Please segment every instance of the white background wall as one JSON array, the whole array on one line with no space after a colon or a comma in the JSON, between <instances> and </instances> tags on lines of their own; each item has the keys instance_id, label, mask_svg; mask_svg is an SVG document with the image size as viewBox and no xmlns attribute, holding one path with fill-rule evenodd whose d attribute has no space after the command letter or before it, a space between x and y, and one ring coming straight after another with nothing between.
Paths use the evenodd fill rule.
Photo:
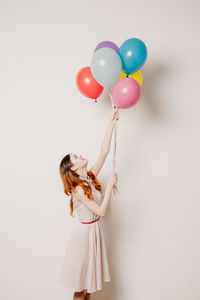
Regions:
<instances>
[{"instance_id":1,"label":"white background wall","mask_svg":"<svg viewBox=\"0 0 200 300\"><path fill-rule=\"evenodd\" d=\"M112 110L111 102L104 91L97 104L81 95L75 85L76 74L83 66L89 66L95 46L103 40L111 40L120 46L127 38L138 37L144 41L148 49L148 60L141 70L143 77L142 95L138 103L132 108L121 110L118 123L117 154L118 187L121 193L111 201L108 213L104 220L105 231L112 281L104 284L103 290L93 294L92 299L177 300L200 300L199 282L200 278L199 205L200 190L199 185L200 150L199 133L200 120L199 63L200 44L199 39L199 2L195 0L187 1L68 1L52 0L18 1L0 1L0 31L1 167L1 220L0 233L1 288L0 295L2 300L72 299L72 293L59 286L57 282L68 239L76 221L71 218L68 199L65 195L59 175L59 163L66 154L72 152L86 156L89 160L88 167L92 166L97 157ZM112 147L111 152L98 178L104 187L112 171Z\"/></svg>"}]
</instances>

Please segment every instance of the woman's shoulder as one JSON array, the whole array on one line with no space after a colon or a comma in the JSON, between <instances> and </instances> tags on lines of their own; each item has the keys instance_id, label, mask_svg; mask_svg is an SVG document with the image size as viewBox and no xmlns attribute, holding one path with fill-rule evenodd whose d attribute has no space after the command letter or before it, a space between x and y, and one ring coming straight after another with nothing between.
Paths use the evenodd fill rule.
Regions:
<instances>
[{"instance_id":1,"label":"woman's shoulder","mask_svg":"<svg viewBox=\"0 0 200 300\"><path fill-rule=\"evenodd\" d=\"M74 190L72 191L73 199L75 202L80 203L82 202L78 200L77 193L79 192L80 188L83 189L79 186L80 185L76 186Z\"/></svg>"}]
</instances>

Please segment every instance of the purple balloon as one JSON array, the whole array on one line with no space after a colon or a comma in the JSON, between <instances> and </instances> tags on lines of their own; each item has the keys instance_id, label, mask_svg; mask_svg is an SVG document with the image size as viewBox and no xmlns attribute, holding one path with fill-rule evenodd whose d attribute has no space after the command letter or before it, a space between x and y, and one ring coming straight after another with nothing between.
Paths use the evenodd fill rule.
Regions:
<instances>
[{"instance_id":1,"label":"purple balloon","mask_svg":"<svg viewBox=\"0 0 200 300\"><path fill-rule=\"evenodd\" d=\"M119 49L119 48L116 44L111 41L103 41L97 45L94 51L95 53L98 49L102 48L107 47L105 48L110 48L114 50L118 53Z\"/></svg>"}]
</instances>

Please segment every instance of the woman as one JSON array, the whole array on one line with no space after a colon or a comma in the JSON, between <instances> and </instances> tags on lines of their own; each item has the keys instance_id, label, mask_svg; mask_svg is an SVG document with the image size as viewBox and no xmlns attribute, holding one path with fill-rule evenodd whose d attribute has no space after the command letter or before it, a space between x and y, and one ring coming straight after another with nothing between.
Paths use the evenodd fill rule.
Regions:
<instances>
[{"instance_id":1,"label":"woman","mask_svg":"<svg viewBox=\"0 0 200 300\"><path fill-rule=\"evenodd\" d=\"M119 119L119 114L118 109L115 109L109 124L96 162L88 172L87 168L88 160L80 156L71 153L65 156L61 161L59 170L64 187L64 191L67 195L71 195L70 204L70 212L73 217L73 209L77 210L79 221L76 225L74 230L70 238L64 259L59 281L61 285L74 291L73 299L90 299L91 293L102 289L102 281L111 281L106 247L102 228L101 227L101 219L106 215L113 187L117 183L118 178L116 173L112 174L107 182L105 192L103 196L102 187L96 177L100 171L110 150L112 135L115 124L115 121Z\"/></svg>"}]
</instances>

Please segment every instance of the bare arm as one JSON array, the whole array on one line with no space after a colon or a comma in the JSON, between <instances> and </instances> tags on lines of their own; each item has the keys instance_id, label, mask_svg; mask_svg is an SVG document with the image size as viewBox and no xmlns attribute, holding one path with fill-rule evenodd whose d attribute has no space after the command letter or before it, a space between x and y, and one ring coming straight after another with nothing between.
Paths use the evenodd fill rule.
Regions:
<instances>
[{"instance_id":1,"label":"bare arm","mask_svg":"<svg viewBox=\"0 0 200 300\"><path fill-rule=\"evenodd\" d=\"M102 168L110 150L111 143L113 130L115 125L115 121L118 120L118 116L119 114L118 109L116 109L112 116L112 117L109 121L103 141L101 146L99 155L95 163L91 168L90 171L92 171L96 177Z\"/></svg>"},{"instance_id":2,"label":"bare arm","mask_svg":"<svg viewBox=\"0 0 200 300\"><path fill-rule=\"evenodd\" d=\"M111 196L113 186L112 184L108 182L106 186L106 188L103 200L102 199L101 205L99 205L93 200L87 198L81 186L79 186L76 188L76 192L75 192L78 199L80 201L90 210L97 215L103 218L104 217L105 217L109 204Z\"/></svg>"},{"instance_id":3,"label":"bare arm","mask_svg":"<svg viewBox=\"0 0 200 300\"><path fill-rule=\"evenodd\" d=\"M106 131L101 147L101 151L108 152L110 151L111 142L113 130L114 128L115 122L114 120L110 120L108 125Z\"/></svg>"}]
</instances>

